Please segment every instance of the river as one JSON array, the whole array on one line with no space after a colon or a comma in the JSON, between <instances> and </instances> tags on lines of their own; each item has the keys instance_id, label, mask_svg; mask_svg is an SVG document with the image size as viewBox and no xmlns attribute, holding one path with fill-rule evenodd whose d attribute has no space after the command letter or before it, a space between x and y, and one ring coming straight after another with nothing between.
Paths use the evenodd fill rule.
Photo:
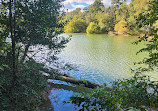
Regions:
<instances>
[{"instance_id":1,"label":"river","mask_svg":"<svg viewBox=\"0 0 158 111\"><path fill-rule=\"evenodd\" d=\"M64 72L68 74L69 74L79 79L84 79L93 82L101 84L106 83L109 85L109 83L117 79L129 78L132 76L130 68L134 69L134 68L138 67L132 63L140 61L143 58L147 56L147 53L142 53L136 56L136 52L140 49L144 47L144 43L142 43L138 45L134 45L131 43L135 41L139 38L135 37L115 36L111 36L99 34L88 35L86 34L71 34L72 35L71 40L67 45L67 46L58 56L60 60L65 62L66 63L75 64L73 65L77 66L78 71L72 70ZM51 103L54 108L55 111L72 111L77 110L74 105L70 103L68 104L64 104L63 101L67 101L72 95L77 94L76 92L82 92L82 88L77 91L75 90L71 90L71 88L73 89L73 86L64 82L54 81L52 81L56 84L62 84L57 87L52 88L51 92L49 96ZM157 78L156 74L149 73L153 78ZM61 36L68 36L69 34L64 34Z\"/></svg>"}]
</instances>

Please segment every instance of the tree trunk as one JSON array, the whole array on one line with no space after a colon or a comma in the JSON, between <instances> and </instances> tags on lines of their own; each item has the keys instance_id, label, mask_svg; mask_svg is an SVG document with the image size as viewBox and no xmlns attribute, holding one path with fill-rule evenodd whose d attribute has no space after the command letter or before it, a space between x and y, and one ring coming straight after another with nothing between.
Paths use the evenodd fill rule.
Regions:
<instances>
[{"instance_id":1,"label":"tree trunk","mask_svg":"<svg viewBox=\"0 0 158 111\"><path fill-rule=\"evenodd\" d=\"M107 88L107 89L112 91L113 89L110 87L105 86L100 84L95 83L85 80L76 79L75 77L65 74L56 74L46 69L45 69L40 70L46 74L43 75L45 75L49 78L47 79L52 79L59 80L67 82L74 84L80 85L84 85L85 87L92 88L97 88L98 87L103 88Z\"/></svg>"},{"instance_id":2,"label":"tree trunk","mask_svg":"<svg viewBox=\"0 0 158 111\"><path fill-rule=\"evenodd\" d=\"M22 59L23 63L27 55L27 53L31 43L31 41L30 39L27 45L26 45L24 54Z\"/></svg>"},{"instance_id":3,"label":"tree trunk","mask_svg":"<svg viewBox=\"0 0 158 111\"><path fill-rule=\"evenodd\" d=\"M13 20L12 13L12 0L10 0L9 3L9 22L10 30L10 34L12 42L12 69L13 77L13 81L17 80L16 79L16 62L15 49L15 44L16 46L15 41L15 37L13 35L13 24L12 26L13 21L12 18ZM15 2L15 1L14 0L14 2Z\"/></svg>"},{"instance_id":4,"label":"tree trunk","mask_svg":"<svg viewBox=\"0 0 158 111\"><path fill-rule=\"evenodd\" d=\"M69 77L62 75L64 76L58 76L54 78L57 80L59 80L67 82L74 84L80 85L84 85L86 87L90 88L103 87L102 85L90 82L86 80L81 80Z\"/></svg>"},{"instance_id":5,"label":"tree trunk","mask_svg":"<svg viewBox=\"0 0 158 111\"><path fill-rule=\"evenodd\" d=\"M53 77L49 76L49 79L61 80L62 81L68 82L74 84L80 85L84 85L84 87L93 88L98 88L96 87L105 88L105 86L95 83L85 80L75 79L75 77L65 74L63 75L59 74L61 75L57 74L54 74L50 73L51 75L55 75ZM112 88L108 87L106 87L107 89L112 90Z\"/></svg>"}]
</instances>

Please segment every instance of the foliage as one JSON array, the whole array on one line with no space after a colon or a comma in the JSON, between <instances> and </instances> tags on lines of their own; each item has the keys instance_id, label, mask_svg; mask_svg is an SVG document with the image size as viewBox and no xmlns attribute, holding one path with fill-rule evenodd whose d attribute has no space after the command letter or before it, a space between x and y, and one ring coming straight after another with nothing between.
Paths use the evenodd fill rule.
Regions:
<instances>
[{"instance_id":1,"label":"foliage","mask_svg":"<svg viewBox=\"0 0 158 111\"><path fill-rule=\"evenodd\" d=\"M105 10L105 8L102 2L102 0L95 0L94 3L89 6L85 8L84 7L84 12L83 13L84 17L88 24L91 22L97 22L97 18L95 17L99 17L97 15L97 13L102 12L106 11Z\"/></svg>"},{"instance_id":2,"label":"foliage","mask_svg":"<svg viewBox=\"0 0 158 111\"><path fill-rule=\"evenodd\" d=\"M136 21L135 16L136 10L134 8L134 4L132 1L128 6L129 18L128 16L127 21L128 25L127 25L129 30L134 32L138 30L134 30L136 29L135 25L136 27Z\"/></svg>"},{"instance_id":3,"label":"foliage","mask_svg":"<svg viewBox=\"0 0 158 111\"><path fill-rule=\"evenodd\" d=\"M119 34L126 34L128 32L127 23L128 22L122 21L118 22L115 26L115 31Z\"/></svg>"},{"instance_id":4,"label":"foliage","mask_svg":"<svg viewBox=\"0 0 158 111\"><path fill-rule=\"evenodd\" d=\"M81 15L81 8L75 8L77 9L70 12L67 12L65 16L65 22L67 22L75 18L76 19L80 19Z\"/></svg>"},{"instance_id":5,"label":"foliage","mask_svg":"<svg viewBox=\"0 0 158 111\"><path fill-rule=\"evenodd\" d=\"M101 33L99 25L97 23L91 22L87 28L86 32L89 34L92 34L97 33L97 34Z\"/></svg>"},{"instance_id":6,"label":"foliage","mask_svg":"<svg viewBox=\"0 0 158 111\"><path fill-rule=\"evenodd\" d=\"M154 28L158 28L158 21L157 19L153 25Z\"/></svg>"},{"instance_id":7,"label":"foliage","mask_svg":"<svg viewBox=\"0 0 158 111\"><path fill-rule=\"evenodd\" d=\"M95 16L99 17L98 16L100 17L96 19L98 19L98 25L99 25L101 29L100 29L102 32L103 33L111 31L113 31L114 25L114 19L111 15L103 13L99 13Z\"/></svg>"},{"instance_id":8,"label":"foliage","mask_svg":"<svg viewBox=\"0 0 158 111\"><path fill-rule=\"evenodd\" d=\"M88 11L91 13L96 13L104 10L104 6L102 2L102 0L95 0L93 4L92 4L88 7Z\"/></svg>"},{"instance_id":9,"label":"foliage","mask_svg":"<svg viewBox=\"0 0 158 111\"><path fill-rule=\"evenodd\" d=\"M152 0L134 0L133 5L135 11L136 11L135 15L138 15L148 9L148 2L150 1L154 1Z\"/></svg>"},{"instance_id":10,"label":"foliage","mask_svg":"<svg viewBox=\"0 0 158 111\"><path fill-rule=\"evenodd\" d=\"M6 7L2 6L0 6L1 15L0 18L0 55L4 55L5 52L7 48L6 47L10 44L6 43L6 39L9 34L9 31L7 30L9 30L7 26L6 26L8 19L6 16L7 15L6 11Z\"/></svg>"},{"instance_id":11,"label":"foliage","mask_svg":"<svg viewBox=\"0 0 158 111\"><path fill-rule=\"evenodd\" d=\"M107 8L103 5L102 0L95 0L94 3L89 6L84 8L82 12L80 8L77 8L76 10L66 13L66 15L62 18L64 22L71 22L71 20L76 19L82 19L86 21L87 25L88 25L92 22L96 23L99 25L100 29L100 33L105 33L110 31L114 31L114 27L118 22L122 21L126 21L127 23L127 28L123 29L123 28L121 29L120 34L124 34L124 32L129 32L129 34L134 35L138 34L145 33L147 28L141 28L137 27L136 23L136 19L138 15L149 8L147 3L150 1L154 1L152 0L131 0L130 4L128 4L127 5L126 0L112 0L111 2L111 6ZM68 28L67 30L69 30ZM65 28L66 30L66 27Z\"/></svg>"},{"instance_id":12,"label":"foliage","mask_svg":"<svg viewBox=\"0 0 158 111\"><path fill-rule=\"evenodd\" d=\"M74 103L79 106L81 105L83 110L87 109L88 110L106 110L110 111L131 110L131 108L135 109L138 109L142 111L149 108L149 109L153 109L157 110L158 108L158 102L157 104L158 98L157 92L158 90L158 86L157 88L158 83L153 81L150 81L149 77L143 76L136 76L130 79L119 80L112 82L111 89L113 90L109 90L106 88L99 88L94 90L90 93L88 94L84 94L72 97L71 96L72 103Z\"/></svg>"},{"instance_id":13,"label":"foliage","mask_svg":"<svg viewBox=\"0 0 158 111\"><path fill-rule=\"evenodd\" d=\"M125 2L127 1L125 0L111 0L111 5L113 5L117 7L118 7Z\"/></svg>"},{"instance_id":14,"label":"foliage","mask_svg":"<svg viewBox=\"0 0 158 111\"><path fill-rule=\"evenodd\" d=\"M115 11L117 12L115 12L116 14L116 21L126 20L124 21L126 21L129 16L128 7L126 3L122 3L124 4L121 4L119 9Z\"/></svg>"},{"instance_id":15,"label":"foliage","mask_svg":"<svg viewBox=\"0 0 158 111\"><path fill-rule=\"evenodd\" d=\"M41 71L46 70L50 70L45 68L44 67L43 62L36 60L36 54L42 51L46 51L48 55L46 59L48 58L49 62L53 62L56 58L55 55L59 53L65 46L69 39L63 37L59 37L59 35L62 31L58 28L63 28L63 24L58 22L62 16L62 12L60 12L60 8L62 7L61 2L64 0L57 0L59 1L53 0L22 0L18 1L14 0L7 1L5 0L1 0L0 7L0 50L0 105L0 109L4 111L21 111L25 110L28 111L35 110L44 99L44 93L47 89L47 80L48 78L43 75ZM37 50L30 50L34 48Z\"/></svg>"},{"instance_id":16,"label":"foliage","mask_svg":"<svg viewBox=\"0 0 158 111\"><path fill-rule=\"evenodd\" d=\"M64 32L69 33L77 33L86 32L87 25L85 21L80 19L76 19L78 20L74 19L69 22L68 23L64 28Z\"/></svg>"},{"instance_id":17,"label":"foliage","mask_svg":"<svg viewBox=\"0 0 158 111\"><path fill-rule=\"evenodd\" d=\"M1 95L0 104L1 109L8 111L9 110L16 111L20 110L24 110L28 111L33 110L44 100L43 97L44 92L47 88L48 84L47 83L47 78L43 76L40 70L43 66L44 65L39 64L34 61L28 61L24 64L18 64L18 68L17 79L14 86L12 86L12 75L11 70L7 69L7 68L4 70L0 70L0 76L1 80L0 81L1 85L0 94Z\"/></svg>"},{"instance_id":18,"label":"foliage","mask_svg":"<svg viewBox=\"0 0 158 111\"><path fill-rule=\"evenodd\" d=\"M158 29L157 27L153 27L157 21L158 19L158 9L157 11L158 7L158 1L156 0L155 0L151 2L150 1L149 8L145 13L141 13L137 19L137 22L138 26L142 28L143 27L148 27L149 30L147 32L143 37L139 37L141 38L137 41L133 43L138 44L140 42L144 41L146 46L146 47L141 49L137 54L141 52L147 52L149 53L149 57L147 58L145 58L140 62L137 64L146 64L147 67L141 67L138 69L137 70L138 72L151 71L156 70L157 72L158 66L157 68L158 55L157 57L158 53L158 44L157 46L158 41L157 40L158 36L157 31L158 33Z\"/></svg>"},{"instance_id":19,"label":"foliage","mask_svg":"<svg viewBox=\"0 0 158 111\"><path fill-rule=\"evenodd\" d=\"M25 1L25 0L22 2L17 2L16 6L17 6L16 12L16 16L18 16L17 21L18 26L15 27L18 31L15 36L18 38L16 42L22 42L25 47L24 46L24 50L23 61L26 57L26 53L28 52L30 46L34 46L39 45L48 46L49 49L52 49L52 51L57 52L61 49L65 47L64 44L65 44L69 41L64 38L61 37L59 40L58 35L58 34L62 33L57 30L62 27L62 24L59 24L58 20L60 20L60 15L61 15L59 11L61 6L61 2L64 0L58 0L58 2L53 0L49 0L45 1L44 0L36 1Z\"/></svg>"}]
</instances>

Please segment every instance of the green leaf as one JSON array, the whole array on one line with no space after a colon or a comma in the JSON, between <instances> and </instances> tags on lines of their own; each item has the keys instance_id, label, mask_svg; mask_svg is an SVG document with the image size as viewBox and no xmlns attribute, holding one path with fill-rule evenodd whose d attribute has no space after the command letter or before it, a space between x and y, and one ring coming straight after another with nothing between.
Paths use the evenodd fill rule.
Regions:
<instances>
[{"instance_id":1,"label":"green leaf","mask_svg":"<svg viewBox=\"0 0 158 111\"><path fill-rule=\"evenodd\" d=\"M9 68L9 66L4 64L1 66L8 68Z\"/></svg>"},{"instance_id":2,"label":"green leaf","mask_svg":"<svg viewBox=\"0 0 158 111\"><path fill-rule=\"evenodd\" d=\"M0 70L4 71L4 68L2 67L0 67Z\"/></svg>"},{"instance_id":3,"label":"green leaf","mask_svg":"<svg viewBox=\"0 0 158 111\"><path fill-rule=\"evenodd\" d=\"M127 111L140 111L140 110L133 108L131 108Z\"/></svg>"}]
</instances>

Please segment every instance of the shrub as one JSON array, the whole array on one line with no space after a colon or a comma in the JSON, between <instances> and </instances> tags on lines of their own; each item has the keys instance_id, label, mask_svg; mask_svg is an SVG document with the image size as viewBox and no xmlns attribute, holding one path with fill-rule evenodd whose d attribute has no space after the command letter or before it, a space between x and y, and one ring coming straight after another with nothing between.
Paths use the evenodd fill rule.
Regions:
<instances>
[{"instance_id":1,"label":"shrub","mask_svg":"<svg viewBox=\"0 0 158 111\"><path fill-rule=\"evenodd\" d=\"M82 105L82 110L86 110L84 109L91 110L93 109L97 111L103 110L112 111L129 111L127 110L131 111L133 109L137 109L142 111L146 111L147 109L151 110L158 110L158 95L157 93L158 89L157 84L158 86L158 82L150 81L150 78L146 76L141 76L137 75L130 79L118 80L113 82L111 88L111 90L107 88L99 88L94 90L90 93L88 94L84 94L73 97L71 97L72 104L73 103L74 103L79 106Z\"/></svg>"},{"instance_id":2,"label":"shrub","mask_svg":"<svg viewBox=\"0 0 158 111\"><path fill-rule=\"evenodd\" d=\"M125 34L129 31L127 27L127 22L125 21L121 21L119 22L115 25L115 29L114 30L119 34Z\"/></svg>"},{"instance_id":3,"label":"shrub","mask_svg":"<svg viewBox=\"0 0 158 111\"><path fill-rule=\"evenodd\" d=\"M86 32L89 34L94 34L94 33L98 34L102 32L101 31L99 25L97 23L91 22L87 28Z\"/></svg>"},{"instance_id":4,"label":"shrub","mask_svg":"<svg viewBox=\"0 0 158 111\"><path fill-rule=\"evenodd\" d=\"M22 63L18 65L19 67L19 69L17 75L17 79L18 80L14 81L14 86L12 80L12 76L11 69L6 68L8 67L2 67L6 69L4 70L0 70L0 99L0 109L4 111L29 111L34 110L41 104L44 99L44 91L46 91L48 87L47 80L47 79L40 71L40 69L44 66L33 61L28 61L24 64Z\"/></svg>"},{"instance_id":5,"label":"shrub","mask_svg":"<svg viewBox=\"0 0 158 111\"><path fill-rule=\"evenodd\" d=\"M67 33L77 33L86 32L87 25L85 21L80 19L76 19L78 20L75 19L73 20L72 20L69 22L68 23L64 28L64 32Z\"/></svg>"}]
</instances>

